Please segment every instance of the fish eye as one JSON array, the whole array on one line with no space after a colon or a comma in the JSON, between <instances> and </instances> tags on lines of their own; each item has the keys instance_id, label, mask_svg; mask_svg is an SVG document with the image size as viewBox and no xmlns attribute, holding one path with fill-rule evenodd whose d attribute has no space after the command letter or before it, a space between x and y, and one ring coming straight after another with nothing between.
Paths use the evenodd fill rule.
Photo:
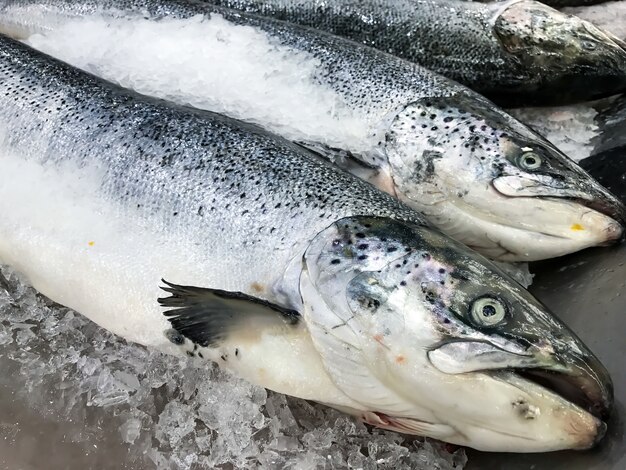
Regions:
<instances>
[{"instance_id":1,"label":"fish eye","mask_svg":"<svg viewBox=\"0 0 626 470\"><path fill-rule=\"evenodd\" d=\"M542 166L542 158L537 154L531 151L532 152L527 152L521 155L519 159L519 163L522 168L528 170L535 170Z\"/></svg>"},{"instance_id":2,"label":"fish eye","mask_svg":"<svg viewBox=\"0 0 626 470\"><path fill-rule=\"evenodd\" d=\"M471 308L471 317L474 323L480 326L489 327L497 325L504 320L507 310L506 306L503 301L492 297L481 297L474 301Z\"/></svg>"},{"instance_id":3,"label":"fish eye","mask_svg":"<svg viewBox=\"0 0 626 470\"><path fill-rule=\"evenodd\" d=\"M596 43L594 41L586 40L582 40L581 43L582 48L588 51L594 51L597 47Z\"/></svg>"}]
</instances>

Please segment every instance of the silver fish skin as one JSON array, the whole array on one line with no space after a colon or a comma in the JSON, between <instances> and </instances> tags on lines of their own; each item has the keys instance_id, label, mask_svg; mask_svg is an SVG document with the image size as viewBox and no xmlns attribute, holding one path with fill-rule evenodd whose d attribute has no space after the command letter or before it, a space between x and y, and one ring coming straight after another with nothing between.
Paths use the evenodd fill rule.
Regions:
<instances>
[{"instance_id":1,"label":"silver fish skin","mask_svg":"<svg viewBox=\"0 0 626 470\"><path fill-rule=\"evenodd\" d=\"M605 3L610 0L545 0L541 3L551 6L556 7L579 6L594 5L602 3Z\"/></svg>"},{"instance_id":2,"label":"silver fish skin","mask_svg":"<svg viewBox=\"0 0 626 470\"><path fill-rule=\"evenodd\" d=\"M342 409L373 424L406 433L426 435L482 449L528 452L593 446L605 433L604 416L611 410L612 386L606 371L585 345L540 303L481 256L427 226L419 215L363 182L305 154L301 149L256 127L225 117L144 97L80 71L0 35L0 249L0 260L24 274L40 292L125 338L172 353L187 353L214 361L261 386ZM514 371L549 375L542 386ZM161 277L170 296L158 299L168 310L163 312L157 302ZM552 392L565 382L572 397ZM495 406L483 407L486 395Z\"/></svg>"},{"instance_id":3,"label":"silver fish skin","mask_svg":"<svg viewBox=\"0 0 626 470\"><path fill-rule=\"evenodd\" d=\"M447 0L209 0L214 4L264 15L312 27L343 36L417 63L468 86L503 106L553 105L579 102L619 93L626 89L626 44L585 21L559 12L539 2L524 0L484 3Z\"/></svg>"},{"instance_id":4,"label":"silver fish skin","mask_svg":"<svg viewBox=\"0 0 626 470\"><path fill-rule=\"evenodd\" d=\"M473 91L404 60L361 45L300 26L199 3L148 0L120 1L17 0L0 2L0 30L25 39L34 33L63 35L70 28L88 20L105 22L96 50L83 62L71 56L72 46L47 52L100 74L105 78L153 94L154 89L144 87L154 74L172 77L173 89L155 91L161 97L223 113L252 122L301 143L422 212L444 232L493 259L504 261L529 261L558 256L592 246L608 244L621 238L624 206L547 141ZM227 75L220 75L221 70L239 70L231 64L257 59L232 48L187 73L204 76L209 86L187 91L176 76L178 55L159 54L150 73L134 62L120 62L126 50L136 46L133 33L125 33L122 40L110 39L113 30L131 30L139 21L142 28L154 28L174 19L207 18L203 26L209 34L216 13L228 20L228 32L236 43L243 27L252 28L257 42L267 41L271 48L280 48L280 61L295 57L294 62L310 64L311 76L300 79L297 85L311 81L305 88L287 85L275 102L257 102L254 96L243 107ZM311 120L328 124L312 130L310 120L301 124L298 105L285 109L284 101L298 103L319 114ZM330 90L334 100L326 109L306 92L312 88L314 97ZM267 75L278 73L273 69L247 78L251 82L267 81ZM157 37L168 37L176 32L160 28ZM268 117L266 108L282 110ZM274 96L270 86L260 94ZM220 109L214 106L221 99L227 103ZM211 48L228 48L218 41ZM86 25L88 35L97 29ZM166 48L176 47L175 42L162 45ZM125 49L114 50L121 43ZM265 48L258 54L268 55Z\"/></svg>"},{"instance_id":5,"label":"silver fish skin","mask_svg":"<svg viewBox=\"0 0 626 470\"><path fill-rule=\"evenodd\" d=\"M579 6L594 5L607 2L612 0L543 0L541 3L557 8L563 7L574 6ZM495 3L495 0L468 0L471 1L475 1L479 3ZM460 1L465 1L463 0L457 0Z\"/></svg>"}]
</instances>

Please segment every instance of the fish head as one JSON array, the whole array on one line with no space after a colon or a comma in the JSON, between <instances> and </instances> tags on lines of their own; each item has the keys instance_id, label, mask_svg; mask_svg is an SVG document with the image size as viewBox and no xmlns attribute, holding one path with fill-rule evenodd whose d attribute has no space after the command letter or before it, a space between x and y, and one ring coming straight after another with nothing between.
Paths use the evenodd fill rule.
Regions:
<instances>
[{"instance_id":1,"label":"fish head","mask_svg":"<svg viewBox=\"0 0 626 470\"><path fill-rule=\"evenodd\" d=\"M613 95L626 90L626 43L609 33L580 18L563 13L536 1L522 0L493 6L496 11L492 20L493 31L504 53L511 59L519 73L519 89L532 92L538 104L545 104L547 99L554 104L588 100Z\"/></svg>"},{"instance_id":2,"label":"fish head","mask_svg":"<svg viewBox=\"0 0 626 470\"><path fill-rule=\"evenodd\" d=\"M469 91L450 96L413 102L394 117L383 144L395 192L399 199L428 216L440 229L490 258L502 261L532 261L559 256L593 246L605 245L619 240L622 235L626 212L622 203L549 142L487 100Z\"/></svg>"},{"instance_id":3,"label":"fish head","mask_svg":"<svg viewBox=\"0 0 626 470\"><path fill-rule=\"evenodd\" d=\"M525 452L591 448L605 433L604 419L612 406L612 383L607 371L577 336L534 297L481 256L430 228L382 218L356 217L336 222L313 241L305 256L305 268L300 283L306 312L305 318L331 376L347 395L374 411L388 416L397 413L409 421L414 420L454 430L443 436L434 432L426 435L483 450Z\"/></svg>"}]
</instances>

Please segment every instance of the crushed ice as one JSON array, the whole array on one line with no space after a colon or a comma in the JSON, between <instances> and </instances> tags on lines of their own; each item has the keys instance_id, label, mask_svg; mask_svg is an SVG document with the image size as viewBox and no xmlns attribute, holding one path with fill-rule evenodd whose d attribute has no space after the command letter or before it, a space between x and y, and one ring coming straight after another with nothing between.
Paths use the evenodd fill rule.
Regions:
<instances>
[{"instance_id":1,"label":"crushed ice","mask_svg":"<svg viewBox=\"0 0 626 470\"><path fill-rule=\"evenodd\" d=\"M569 106L546 108L528 108L508 110L512 115L532 128L552 143L570 158L577 162L591 155L594 148L592 139L599 134L599 129L594 119L598 112L588 104L580 104Z\"/></svg>"},{"instance_id":2,"label":"crushed ice","mask_svg":"<svg viewBox=\"0 0 626 470\"><path fill-rule=\"evenodd\" d=\"M411 438L390 432L368 428L350 417L326 407L274 393L247 383L203 362L168 356L122 340L69 309L57 305L39 295L8 268L3 267L0 282L0 370L10 362L20 369L14 380L17 397L33 409L52 406L57 413L65 438L97 444L103 437L102 423L118 431L120 441L128 445L127 464L148 468L191 469L221 466L240 468L295 469L353 468L366 469L386 468L401 469L461 469L467 461L463 449L451 453L447 445L434 441ZM85 409L93 416L85 420Z\"/></svg>"}]
</instances>

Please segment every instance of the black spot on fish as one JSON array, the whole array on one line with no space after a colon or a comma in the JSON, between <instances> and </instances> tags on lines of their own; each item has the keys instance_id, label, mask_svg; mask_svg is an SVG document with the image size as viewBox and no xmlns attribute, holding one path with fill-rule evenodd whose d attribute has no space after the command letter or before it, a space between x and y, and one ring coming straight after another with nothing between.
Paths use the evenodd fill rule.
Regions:
<instances>
[{"instance_id":1,"label":"black spot on fish","mask_svg":"<svg viewBox=\"0 0 626 470\"><path fill-rule=\"evenodd\" d=\"M176 345L182 345L186 342L184 336L179 333L175 330L173 329L169 329L164 332L164 334L169 341Z\"/></svg>"}]
</instances>

